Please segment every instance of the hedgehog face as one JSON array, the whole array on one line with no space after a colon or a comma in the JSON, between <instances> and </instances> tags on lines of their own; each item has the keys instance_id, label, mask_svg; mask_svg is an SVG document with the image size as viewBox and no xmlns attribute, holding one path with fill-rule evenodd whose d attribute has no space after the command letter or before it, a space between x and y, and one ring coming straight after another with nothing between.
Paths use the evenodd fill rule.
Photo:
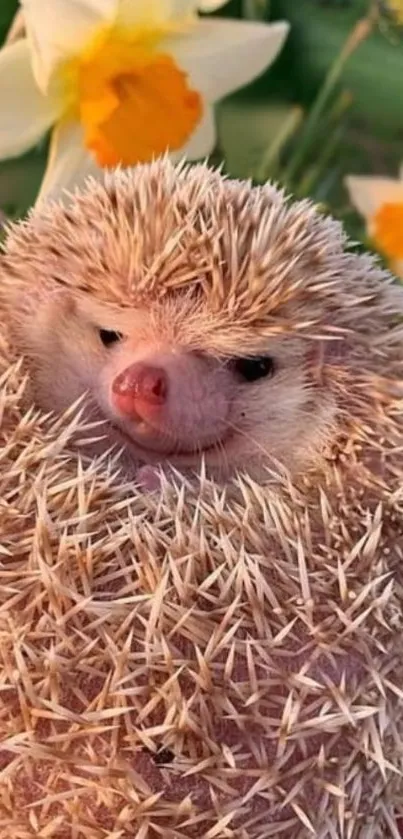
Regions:
<instances>
[{"instance_id":1,"label":"hedgehog face","mask_svg":"<svg viewBox=\"0 0 403 839\"><path fill-rule=\"evenodd\" d=\"M210 336L225 329L222 322L203 306L203 302L180 293L173 294L168 302L155 303L151 309L135 308L124 311L109 307L87 296L62 291L39 303L30 327L25 329L23 342L26 353L32 360L31 372L37 401L43 409L62 411L85 393L87 412L91 419L104 421L105 449L116 443L125 450L125 460L136 474L139 463L154 464L169 462L179 468L198 469L203 457L209 472L223 476L236 469L258 473L277 460L293 467L319 447L318 441L329 419L329 399L323 400L323 392L315 387L312 376L312 358L304 341L287 338L255 341L249 332L239 339L239 352L219 353Z\"/></svg>"},{"instance_id":2,"label":"hedgehog face","mask_svg":"<svg viewBox=\"0 0 403 839\"><path fill-rule=\"evenodd\" d=\"M360 411L371 370L382 368L382 342L390 333L390 322L403 306L391 278L375 266L371 257L349 252L340 224L319 214L309 202L291 202L272 185L252 189L250 184L230 181L204 166L175 166L164 158L152 164L106 175L104 184L92 182L65 205L38 206L27 220L11 229L0 264L0 294L20 349L28 360L37 403L47 410L62 411L85 392L90 416L104 421L107 433L104 445L123 444L127 464L170 462L181 468L198 468L202 455L211 471L225 474L236 469L254 473L280 462L294 472L319 459L343 417ZM334 344L342 347L342 354L328 353Z\"/></svg>"}]
</instances>

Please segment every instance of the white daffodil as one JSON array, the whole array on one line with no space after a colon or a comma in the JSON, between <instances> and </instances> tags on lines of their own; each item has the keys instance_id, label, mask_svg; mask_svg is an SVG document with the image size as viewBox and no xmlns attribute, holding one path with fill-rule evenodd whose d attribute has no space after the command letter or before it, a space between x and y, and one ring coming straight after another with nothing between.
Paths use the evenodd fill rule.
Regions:
<instances>
[{"instance_id":1,"label":"white daffodil","mask_svg":"<svg viewBox=\"0 0 403 839\"><path fill-rule=\"evenodd\" d=\"M271 64L280 50L288 31L287 22L268 24L216 18L199 18L197 11L212 11L225 3L221 0L64 0L21 0L26 36L0 49L0 159L18 156L36 143L53 126L48 163L39 197L58 194L101 168L117 165L130 166L168 151L174 155L196 159L209 155L215 143L214 102L253 80Z\"/></svg>"},{"instance_id":2,"label":"white daffodil","mask_svg":"<svg viewBox=\"0 0 403 839\"><path fill-rule=\"evenodd\" d=\"M367 233L377 250L384 255L388 262L392 271L399 277L403 277L403 167L401 167L398 180L389 177L369 176L350 176L346 178L345 182L353 205L366 221Z\"/></svg>"},{"instance_id":3,"label":"white daffodil","mask_svg":"<svg viewBox=\"0 0 403 839\"><path fill-rule=\"evenodd\" d=\"M399 25L403 24L403 0L385 0L384 4L386 11L388 11Z\"/></svg>"}]
</instances>

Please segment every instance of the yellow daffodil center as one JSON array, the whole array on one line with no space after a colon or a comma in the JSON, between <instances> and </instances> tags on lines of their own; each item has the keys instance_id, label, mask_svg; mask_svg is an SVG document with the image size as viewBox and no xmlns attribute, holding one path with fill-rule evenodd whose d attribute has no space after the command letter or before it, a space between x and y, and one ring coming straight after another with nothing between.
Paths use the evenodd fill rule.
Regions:
<instances>
[{"instance_id":1,"label":"yellow daffodil center","mask_svg":"<svg viewBox=\"0 0 403 839\"><path fill-rule=\"evenodd\" d=\"M385 203L379 209L375 215L372 222L372 237L376 246L387 257L391 259L403 259L403 203Z\"/></svg>"},{"instance_id":2,"label":"yellow daffodil center","mask_svg":"<svg viewBox=\"0 0 403 839\"><path fill-rule=\"evenodd\" d=\"M157 32L135 33L130 36L126 33L110 32L99 37L90 48L64 68L64 84L74 115L83 124L85 143L100 166L131 165L148 160L166 151L180 149L191 135L202 117L202 102L200 94L189 86L187 77L170 55L158 50L162 35Z\"/></svg>"}]
</instances>

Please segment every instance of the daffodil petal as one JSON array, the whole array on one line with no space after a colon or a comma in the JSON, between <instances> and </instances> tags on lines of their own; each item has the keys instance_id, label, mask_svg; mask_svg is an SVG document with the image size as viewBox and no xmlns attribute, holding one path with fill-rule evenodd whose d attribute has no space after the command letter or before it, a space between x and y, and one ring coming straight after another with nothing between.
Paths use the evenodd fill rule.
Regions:
<instances>
[{"instance_id":1,"label":"daffodil petal","mask_svg":"<svg viewBox=\"0 0 403 839\"><path fill-rule=\"evenodd\" d=\"M14 42L20 38L25 36L25 22L23 13L21 9L19 9L14 17L11 25L8 31L5 39L2 46L10 44Z\"/></svg>"},{"instance_id":2,"label":"daffodil petal","mask_svg":"<svg viewBox=\"0 0 403 839\"><path fill-rule=\"evenodd\" d=\"M0 159L17 156L31 148L48 130L58 116L58 108L40 93L33 77L28 43L24 38L0 50Z\"/></svg>"},{"instance_id":3,"label":"daffodil petal","mask_svg":"<svg viewBox=\"0 0 403 839\"><path fill-rule=\"evenodd\" d=\"M172 0L118 0L118 6L117 19L119 23L126 27L133 26L148 26L151 28L162 24L169 20L172 9Z\"/></svg>"},{"instance_id":4,"label":"daffodil petal","mask_svg":"<svg viewBox=\"0 0 403 839\"><path fill-rule=\"evenodd\" d=\"M60 199L65 191L70 191L74 188L81 185L89 176L102 177L102 170L98 168L93 159L85 148L82 128L78 123L68 122L61 122L55 127L52 136L47 167L37 199L37 203L45 199Z\"/></svg>"},{"instance_id":5,"label":"daffodil petal","mask_svg":"<svg viewBox=\"0 0 403 839\"><path fill-rule=\"evenodd\" d=\"M189 75L192 87L199 91L209 102L214 102L251 82L272 64L280 51L289 30L288 22L278 22L271 24L213 18L200 20L195 28L184 37L171 38L164 48L174 56L178 63Z\"/></svg>"},{"instance_id":6,"label":"daffodil petal","mask_svg":"<svg viewBox=\"0 0 403 839\"><path fill-rule=\"evenodd\" d=\"M381 206L386 203L403 203L403 182L396 179L382 177L352 176L345 177L345 185L349 193L351 202L361 215L369 222L374 215Z\"/></svg>"},{"instance_id":7,"label":"daffodil petal","mask_svg":"<svg viewBox=\"0 0 403 839\"><path fill-rule=\"evenodd\" d=\"M99 28L112 23L116 18L119 0L21 0L26 23L27 34L31 47L34 72L38 85L43 93L47 92L52 74L61 61L80 52Z\"/></svg>"},{"instance_id":8,"label":"daffodil petal","mask_svg":"<svg viewBox=\"0 0 403 839\"><path fill-rule=\"evenodd\" d=\"M169 154L173 160L179 160L185 157L189 160L199 160L205 158L213 151L216 140L216 129L214 111L212 107L206 105L204 115L200 123L186 144L177 152Z\"/></svg>"},{"instance_id":9,"label":"daffodil petal","mask_svg":"<svg viewBox=\"0 0 403 839\"><path fill-rule=\"evenodd\" d=\"M227 4L229 0L199 0L198 5L197 3L198 9L202 12L211 12Z\"/></svg>"},{"instance_id":10,"label":"daffodil petal","mask_svg":"<svg viewBox=\"0 0 403 839\"><path fill-rule=\"evenodd\" d=\"M396 259L391 261L388 266L391 271L398 277L402 279L403 279L403 260Z\"/></svg>"},{"instance_id":11,"label":"daffodil petal","mask_svg":"<svg viewBox=\"0 0 403 839\"><path fill-rule=\"evenodd\" d=\"M170 0L174 17L184 17L196 14L197 11L205 12L212 12L225 5L230 1L228 0Z\"/></svg>"},{"instance_id":12,"label":"daffodil petal","mask_svg":"<svg viewBox=\"0 0 403 839\"><path fill-rule=\"evenodd\" d=\"M197 0L134 0L119 0L118 9L118 22L125 26L143 26L149 28L190 21L197 20L197 12L198 4Z\"/></svg>"}]
</instances>

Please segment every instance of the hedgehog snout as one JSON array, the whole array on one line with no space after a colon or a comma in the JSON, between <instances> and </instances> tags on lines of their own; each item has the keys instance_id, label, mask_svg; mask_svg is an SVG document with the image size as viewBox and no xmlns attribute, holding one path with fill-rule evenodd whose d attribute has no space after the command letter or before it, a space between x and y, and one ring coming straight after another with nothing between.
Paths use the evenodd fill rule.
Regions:
<instances>
[{"instance_id":1,"label":"hedgehog snout","mask_svg":"<svg viewBox=\"0 0 403 839\"><path fill-rule=\"evenodd\" d=\"M174 351L154 352L147 349L139 358L138 351L133 359L125 358L126 365L123 370L114 370L109 390L110 406L117 420L134 440L148 441L148 445L165 451L173 447L179 451L189 451L216 443L227 432L232 396L232 376L223 367L209 358L190 352Z\"/></svg>"},{"instance_id":2,"label":"hedgehog snout","mask_svg":"<svg viewBox=\"0 0 403 839\"><path fill-rule=\"evenodd\" d=\"M168 393L168 375L162 366L156 366L138 361L125 369L113 379L112 390L114 405L121 414L128 417L141 417L146 420L160 413L167 399Z\"/></svg>"}]
</instances>

